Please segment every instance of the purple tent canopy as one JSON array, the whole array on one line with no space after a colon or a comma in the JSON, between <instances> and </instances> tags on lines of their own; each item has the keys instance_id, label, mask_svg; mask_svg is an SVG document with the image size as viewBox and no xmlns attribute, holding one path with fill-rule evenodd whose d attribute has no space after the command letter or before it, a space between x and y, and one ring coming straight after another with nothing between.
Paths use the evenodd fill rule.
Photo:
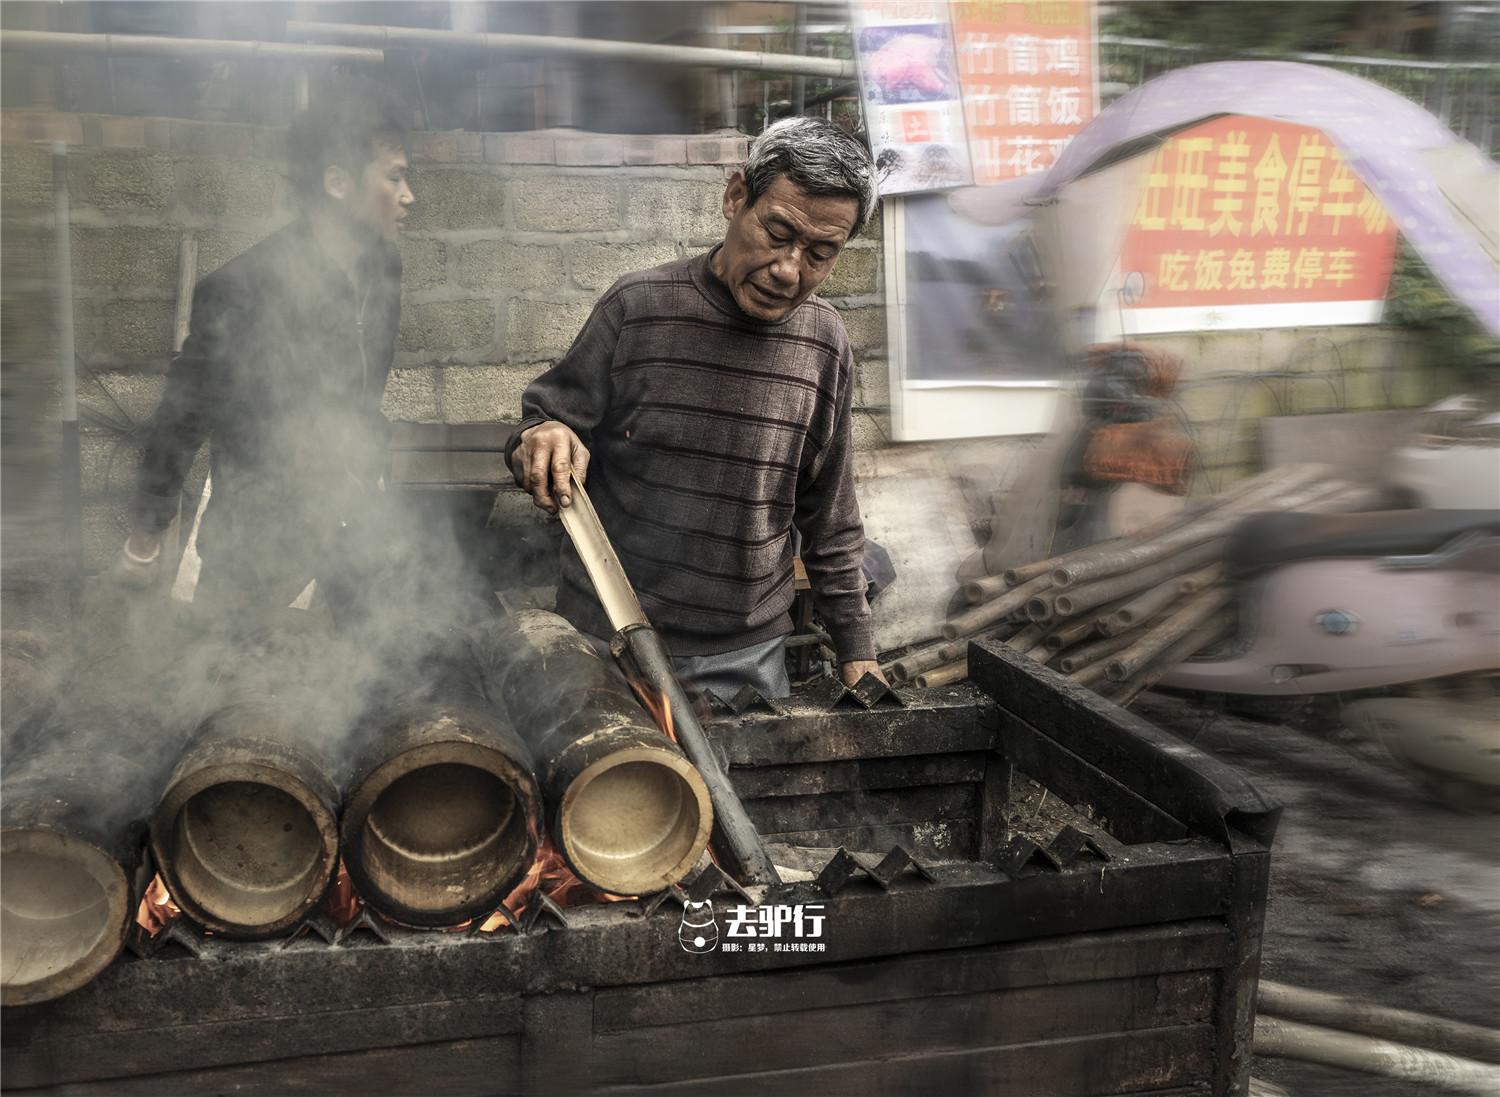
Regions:
<instances>
[{"instance_id":1,"label":"purple tent canopy","mask_svg":"<svg viewBox=\"0 0 1500 1097\"><path fill-rule=\"evenodd\" d=\"M1069 145L1041 181L1040 195L1051 194L1096 167L1120 146L1171 133L1210 117L1227 114L1265 117L1318 128L1332 140L1451 294L1475 313L1492 333L1500 336L1500 286L1495 265L1471 227L1455 213L1422 154L1465 143L1422 107L1376 84L1336 70L1300 63L1236 61L1200 65L1170 72L1130 92L1098 115Z\"/></svg>"}]
</instances>

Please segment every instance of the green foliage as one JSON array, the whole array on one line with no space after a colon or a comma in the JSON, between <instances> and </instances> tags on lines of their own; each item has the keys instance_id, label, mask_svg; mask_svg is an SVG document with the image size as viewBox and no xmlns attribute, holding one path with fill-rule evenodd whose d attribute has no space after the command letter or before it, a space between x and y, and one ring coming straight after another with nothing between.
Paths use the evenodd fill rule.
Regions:
<instances>
[{"instance_id":1,"label":"green foliage","mask_svg":"<svg viewBox=\"0 0 1500 1097\"><path fill-rule=\"evenodd\" d=\"M1485 331L1472 314L1449 294L1403 236L1398 243L1396 259L1388 293L1384 319L1386 323L1418 335L1428 348L1428 364L1465 370L1495 361L1500 345Z\"/></svg>"},{"instance_id":2,"label":"green foliage","mask_svg":"<svg viewBox=\"0 0 1500 1097\"><path fill-rule=\"evenodd\" d=\"M1269 0L1239 0L1233 3L1190 0L1137 0L1113 5L1101 22L1102 34L1148 38L1203 46L1208 53L1232 53L1249 50L1325 52L1340 47L1339 34L1356 25L1362 3L1357 0L1328 0L1316 3Z\"/></svg>"}]
</instances>

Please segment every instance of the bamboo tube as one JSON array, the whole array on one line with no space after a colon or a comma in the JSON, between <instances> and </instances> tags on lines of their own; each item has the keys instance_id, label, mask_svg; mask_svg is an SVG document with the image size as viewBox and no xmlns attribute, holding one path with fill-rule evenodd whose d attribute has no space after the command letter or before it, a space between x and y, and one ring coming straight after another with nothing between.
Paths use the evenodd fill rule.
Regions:
<instances>
[{"instance_id":1,"label":"bamboo tube","mask_svg":"<svg viewBox=\"0 0 1500 1097\"><path fill-rule=\"evenodd\" d=\"M1324 1025L1366 1035L1385 1038L1493 1063L1500 1063L1500 1030L1402 1009L1389 1008L1335 994L1311 990L1261 979L1259 983L1258 1004L1261 1010L1284 1019Z\"/></svg>"},{"instance_id":2,"label":"bamboo tube","mask_svg":"<svg viewBox=\"0 0 1500 1097\"><path fill-rule=\"evenodd\" d=\"M980 604L1002 595L1014 585L1008 582L1005 575L992 575L964 582L960 588L963 597L970 604Z\"/></svg>"},{"instance_id":3,"label":"bamboo tube","mask_svg":"<svg viewBox=\"0 0 1500 1097\"><path fill-rule=\"evenodd\" d=\"M1084 617L1054 630L1047 638L1048 647L1055 652L1061 652L1097 634L1105 613ZM1106 607L1106 613L1114 607Z\"/></svg>"},{"instance_id":4,"label":"bamboo tube","mask_svg":"<svg viewBox=\"0 0 1500 1097\"><path fill-rule=\"evenodd\" d=\"M1078 616L1113 601L1132 598L1182 574L1219 561L1223 554L1227 541L1222 537L1190 547L1179 553L1121 574L1113 575L1055 593L1053 597L1053 611L1064 617Z\"/></svg>"},{"instance_id":5,"label":"bamboo tube","mask_svg":"<svg viewBox=\"0 0 1500 1097\"><path fill-rule=\"evenodd\" d=\"M1166 609L1181 596L1181 580L1173 576L1133 598L1109 617L1106 626L1107 635L1115 636L1139 624L1156 616Z\"/></svg>"},{"instance_id":6,"label":"bamboo tube","mask_svg":"<svg viewBox=\"0 0 1500 1097\"><path fill-rule=\"evenodd\" d=\"M1263 1014L1256 1019L1253 1046L1257 1055L1301 1060L1400 1079L1428 1087L1486 1096L1500 1091L1500 1066L1385 1040L1315 1026Z\"/></svg>"},{"instance_id":7,"label":"bamboo tube","mask_svg":"<svg viewBox=\"0 0 1500 1097\"><path fill-rule=\"evenodd\" d=\"M1024 606L1027 617L1031 620L1038 623L1046 623L1052 620L1055 612L1053 592L1048 591L1029 599Z\"/></svg>"},{"instance_id":8,"label":"bamboo tube","mask_svg":"<svg viewBox=\"0 0 1500 1097\"><path fill-rule=\"evenodd\" d=\"M944 652L959 641L936 640L906 653L882 668L889 679L895 682L911 681L922 672L951 661L953 656L945 656Z\"/></svg>"},{"instance_id":9,"label":"bamboo tube","mask_svg":"<svg viewBox=\"0 0 1500 1097\"><path fill-rule=\"evenodd\" d=\"M1159 625L1149 630L1131 646L1111 659L1106 669L1107 676L1114 681L1125 681L1211 617L1232 599L1233 589L1225 586L1211 588L1191 597L1186 603L1172 613Z\"/></svg>"},{"instance_id":10,"label":"bamboo tube","mask_svg":"<svg viewBox=\"0 0 1500 1097\"><path fill-rule=\"evenodd\" d=\"M941 634L945 640L953 640L972 635L1001 622L1015 610L1023 607L1029 598L1050 586L1050 577L1040 576L991 601L975 607L945 621L941 627Z\"/></svg>"},{"instance_id":11,"label":"bamboo tube","mask_svg":"<svg viewBox=\"0 0 1500 1097\"><path fill-rule=\"evenodd\" d=\"M966 679L968 675L968 659L964 658L924 672L914 680L918 688L932 688L954 683Z\"/></svg>"},{"instance_id":12,"label":"bamboo tube","mask_svg":"<svg viewBox=\"0 0 1500 1097\"><path fill-rule=\"evenodd\" d=\"M1194 594L1212 585L1223 577L1223 564L1213 564L1181 577L1178 583L1178 589L1180 594Z\"/></svg>"},{"instance_id":13,"label":"bamboo tube","mask_svg":"<svg viewBox=\"0 0 1500 1097\"><path fill-rule=\"evenodd\" d=\"M1190 633L1164 652L1152 665L1125 684L1112 699L1122 707L1127 707L1141 693L1153 687L1173 668L1209 646L1232 629L1233 615L1227 612L1221 612Z\"/></svg>"},{"instance_id":14,"label":"bamboo tube","mask_svg":"<svg viewBox=\"0 0 1500 1097\"><path fill-rule=\"evenodd\" d=\"M1104 662L1096 662L1068 675L1076 684L1092 687L1097 683L1105 681Z\"/></svg>"},{"instance_id":15,"label":"bamboo tube","mask_svg":"<svg viewBox=\"0 0 1500 1097\"><path fill-rule=\"evenodd\" d=\"M1311 468L1297 465L1294 475L1266 482L1260 489L1158 537L1126 543L1111 551L1098 553L1053 569L1050 574L1055 588L1065 589L1090 581L1116 575L1159 560L1193 546L1226 535L1244 515L1260 509L1287 510L1328 494L1332 486L1322 483L1309 484L1312 478L1323 475L1321 466Z\"/></svg>"},{"instance_id":16,"label":"bamboo tube","mask_svg":"<svg viewBox=\"0 0 1500 1097\"><path fill-rule=\"evenodd\" d=\"M1091 643L1082 645L1064 653L1059 661L1059 669L1065 673L1073 673L1095 663L1105 660L1110 656L1127 648L1139 638L1135 633L1124 634L1103 638Z\"/></svg>"}]
</instances>

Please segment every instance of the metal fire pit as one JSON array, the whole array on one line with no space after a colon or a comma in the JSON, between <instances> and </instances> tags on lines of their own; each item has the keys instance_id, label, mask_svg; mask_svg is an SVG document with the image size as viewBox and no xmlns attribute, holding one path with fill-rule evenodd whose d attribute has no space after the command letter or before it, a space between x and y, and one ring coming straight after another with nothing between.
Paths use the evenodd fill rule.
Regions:
<instances>
[{"instance_id":1,"label":"metal fire pit","mask_svg":"<svg viewBox=\"0 0 1500 1097\"><path fill-rule=\"evenodd\" d=\"M1270 843L1279 810L1229 768L1005 649L974 646L974 683L894 699L828 695L749 707L710 726L751 815L783 864L798 860L814 877L752 894L766 915L722 883L716 869L676 894L561 910L533 906L519 933L352 932L337 946L307 932L287 942L242 943L186 937L146 959L125 956L88 987L53 1003L4 1011L4 1087L91 1094L362 1092L468 1094L584 1092L898 1094L1225 1094L1245 1091Z\"/></svg>"}]
</instances>

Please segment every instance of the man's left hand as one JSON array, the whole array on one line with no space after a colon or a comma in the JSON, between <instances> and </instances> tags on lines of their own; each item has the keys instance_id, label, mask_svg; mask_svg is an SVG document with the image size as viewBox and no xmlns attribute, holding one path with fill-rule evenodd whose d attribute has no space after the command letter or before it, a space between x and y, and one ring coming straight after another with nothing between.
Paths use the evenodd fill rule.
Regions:
<instances>
[{"instance_id":1,"label":"man's left hand","mask_svg":"<svg viewBox=\"0 0 1500 1097\"><path fill-rule=\"evenodd\" d=\"M890 685L880 668L878 662L874 660L855 660L840 664L840 672L842 681L845 687L851 688L857 684L866 673L873 673L883 684Z\"/></svg>"}]
</instances>

